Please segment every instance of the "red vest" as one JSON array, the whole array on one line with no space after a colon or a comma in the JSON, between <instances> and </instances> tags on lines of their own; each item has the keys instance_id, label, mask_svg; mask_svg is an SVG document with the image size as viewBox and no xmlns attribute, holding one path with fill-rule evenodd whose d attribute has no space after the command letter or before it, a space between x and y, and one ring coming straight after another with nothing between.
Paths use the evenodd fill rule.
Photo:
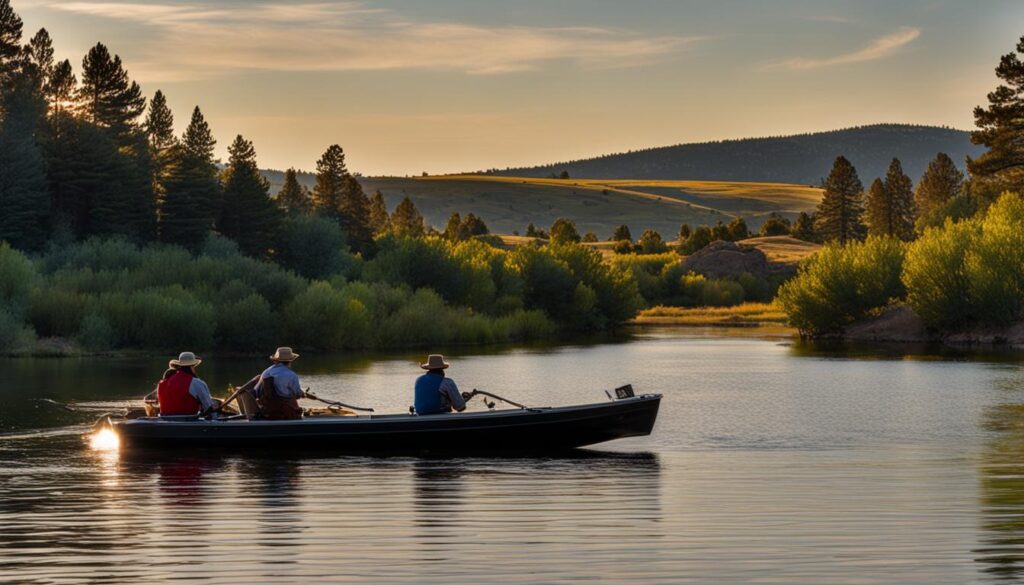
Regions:
<instances>
[{"instance_id":1,"label":"red vest","mask_svg":"<svg viewBox=\"0 0 1024 585\"><path fill-rule=\"evenodd\" d=\"M180 371L161 381L158 386L157 394L161 415L188 415L197 414L201 409L201 403L188 392L193 376L186 372Z\"/></svg>"}]
</instances>

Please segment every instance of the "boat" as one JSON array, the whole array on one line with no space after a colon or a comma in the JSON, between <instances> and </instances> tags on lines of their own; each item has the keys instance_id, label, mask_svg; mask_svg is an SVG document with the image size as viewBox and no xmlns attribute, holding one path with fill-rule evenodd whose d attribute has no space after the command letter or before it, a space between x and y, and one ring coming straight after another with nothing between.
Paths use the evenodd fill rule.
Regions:
<instances>
[{"instance_id":1,"label":"boat","mask_svg":"<svg viewBox=\"0 0 1024 585\"><path fill-rule=\"evenodd\" d=\"M486 411L428 415L404 414L357 414L348 410L342 416L314 415L295 420L249 420L242 416L216 417L186 416L144 416L121 419L107 418L104 422L118 437L121 449L146 448L218 447L327 449L356 452L384 451L395 452L496 452L567 450L622 438L649 435L654 427L661 399L661 394L634 395L630 387L606 402L570 406L493 409Z\"/></svg>"}]
</instances>

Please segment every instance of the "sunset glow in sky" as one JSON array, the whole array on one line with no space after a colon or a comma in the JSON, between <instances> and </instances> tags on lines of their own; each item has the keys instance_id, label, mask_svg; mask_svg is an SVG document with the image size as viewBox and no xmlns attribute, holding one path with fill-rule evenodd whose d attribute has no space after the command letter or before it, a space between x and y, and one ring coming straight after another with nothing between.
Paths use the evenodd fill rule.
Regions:
<instances>
[{"instance_id":1,"label":"sunset glow in sky","mask_svg":"<svg viewBox=\"0 0 1024 585\"><path fill-rule=\"evenodd\" d=\"M26 37L45 26L53 36L58 58L70 58L78 73L85 50L100 40L121 57L148 97L158 88L166 92L181 131L194 104L201 106L218 140L219 155L238 132L255 142L262 167L310 169L329 143L345 147L351 170L369 174L439 173L550 162L682 142L795 133L882 122L933 124L970 128L972 110L996 84L993 68L1024 32L1024 2L932 0L908 1L640 1L526 0L503 2L456 0L360 2L35 0L12 0L25 22Z\"/></svg>"}]
</instances>

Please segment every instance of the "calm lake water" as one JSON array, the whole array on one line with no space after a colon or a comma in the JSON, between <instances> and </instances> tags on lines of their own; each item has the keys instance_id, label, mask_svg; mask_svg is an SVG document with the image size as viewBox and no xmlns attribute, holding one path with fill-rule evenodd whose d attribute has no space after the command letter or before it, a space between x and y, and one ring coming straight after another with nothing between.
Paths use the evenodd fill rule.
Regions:
<instances>
[{"instance_id":1,"label":"calm lake water","mask_svg":"<svg viewBox=\"0 0 1024 585\"><path fill-rule=\"evenodd\" d=\"M604 390L629 382L639 391L666 395L653 436L610 443L569 458L454 458L362 457L296 453L293 457L194 453L155 457L92 451L81 438L94 414L73 413L33 398L76 399L88 410L114 406L148 391L166 361L3 360L0 368L0 582L132 581L533 583L540 582L759 583L982 583L1024 581L1024 372L1017 354L965 354L901 349L878 351L809 347L780 340L714 337L665 330L641 333L629 342L563 347L449 352L453 376L465 390L478 387L538 406L604 401ZM408 408L416 355L303 358L295 365L305 383L325 396L399 412ZM243 382L262 362L219 359L204 364L199 371L215 389Z\"/></svg>"}]
</instances>

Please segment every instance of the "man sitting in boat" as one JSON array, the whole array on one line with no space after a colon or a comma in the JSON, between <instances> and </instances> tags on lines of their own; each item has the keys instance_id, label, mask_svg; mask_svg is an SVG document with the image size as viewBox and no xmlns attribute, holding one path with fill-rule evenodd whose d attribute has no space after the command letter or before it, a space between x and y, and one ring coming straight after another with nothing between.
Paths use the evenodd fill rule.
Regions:
<instances>
[{"instance_id":1,"label":"man sitting in boat","mask_svg":"<svg viewBox=\"0 0 1024 585\"><path fill-rule=\"evenodd\" d=\"M415 385L414 408L417 415L425 415L464 411L466 407L464 396L460 393L454 380L446 377L444 370L450 366L441 354L428 355L426 363L421 364L421 368L428 371L417 379Z\"/></svg>"},{"instance_id":2,"label":"man sitting in boat","mask_svg":"<svg viewBox=\"0 0 1024 585\"><path fill-rule=\"evenodd\" d=\"M300 356L289 347L279 347L270 358L273 364L244 385L239 396L239 403L244 414L250 418L259 418L271 420L289 420L302 418L302 409L298 403L298 399L304 396L298 375L291 369L291 363Z\"/></svg>"},{"instance_id":3,"label":"man sitting in boat","mask_svg":"<svg viewBox=\"0 0 1024 585\"><path fill-rule=\"evenodd\" d=\"M192 352L182 352L176 360L171 360L169 364L176 372L166 377L158 384L157 393L161 416L178 415L192 415L211 411L219 406L219 402L212 398L208 385L196 375L195 368L203 362Z\"/></svg>"}]
</instances>

